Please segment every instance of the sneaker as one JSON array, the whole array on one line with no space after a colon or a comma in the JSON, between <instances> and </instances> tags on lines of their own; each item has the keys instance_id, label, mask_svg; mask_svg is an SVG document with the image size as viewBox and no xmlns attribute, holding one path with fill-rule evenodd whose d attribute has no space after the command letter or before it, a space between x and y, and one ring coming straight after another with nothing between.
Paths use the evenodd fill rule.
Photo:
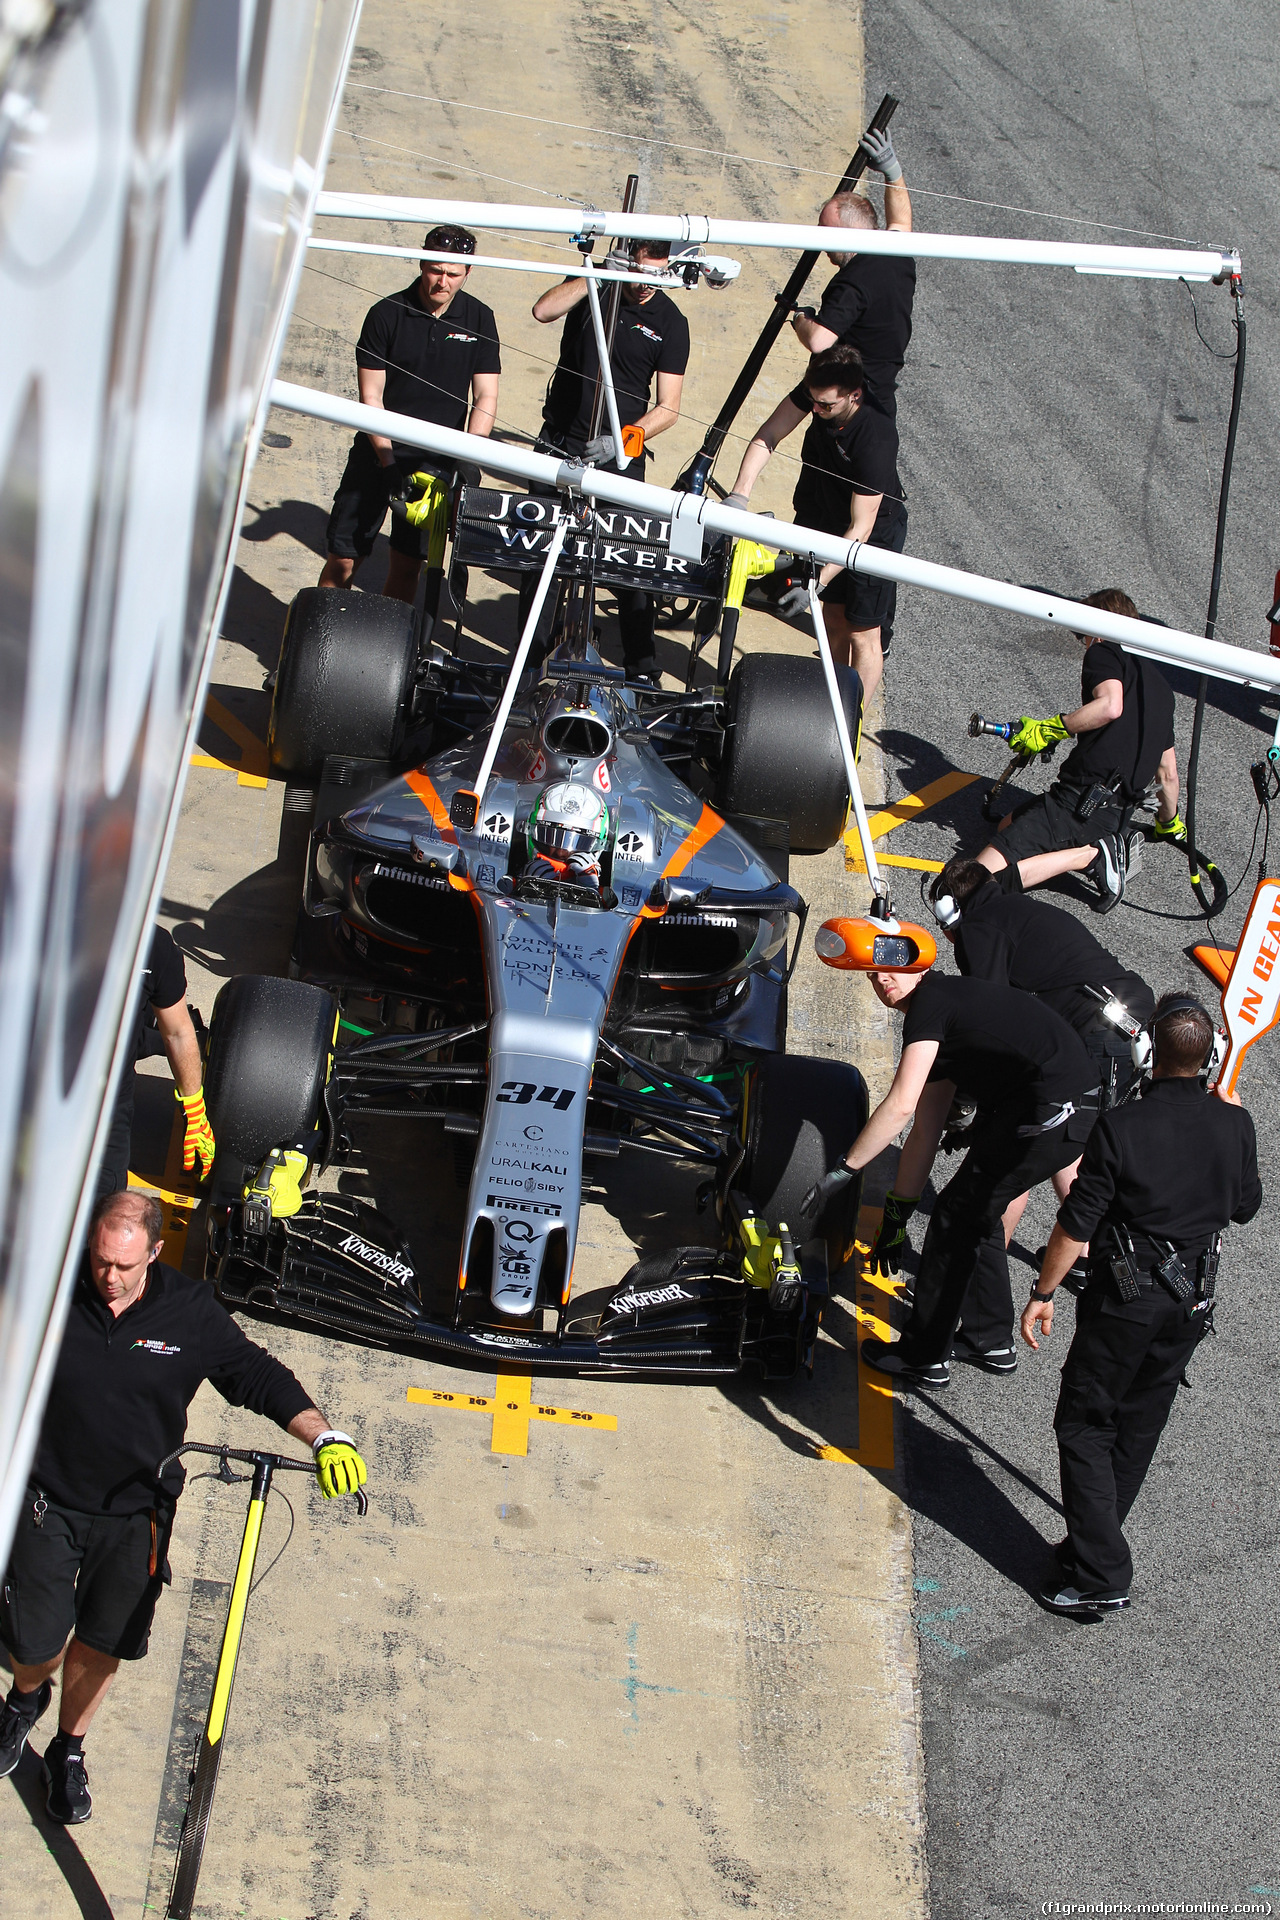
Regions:
<instances>
[{"instance_id":1,"label":"sneaker","mask_svg":"<svg viewBox=\"0 0 1280 1920\"><path fill-rule=\"evenodd\" d=\"M34 1705L23 1711L11 1704L12 1694L0 1712L0 1779L14 1772L18 1765L30 1734L37 1721L49 1706L52 1696L52 1685L46 1680L39 1688Z\"/></svg>"},{"instance_id":2,"label":"sneaker","mask_svg":"<svg viewBox=\"0 0 1280 1920\"><path fill-rule=\"evenodd\" d=\"M1083 1593L1076 1587L1067 1585L1059 1586L1055 1584L1042 1591L1039 1597L1043 1605L1050 1610L1067 1616L1084 1620L1097 1619L1103 1612L1127 1609L1131 1603L1128 1593Z\"/></svg>"},{"instance_id":3,"label":"sneaker","mask_svg":"<svg viewBox=\"0 0 1280 1920\"><path fill-rule=\"evenodd\" d=\"M860 1353L862 1360L875 1370L902 1381L903 1385L945 1388L950 1384L949 1366L946 1361L923 1365L911 1365L901 1357L899 1347L871 1337L861 1344Z\"/></svg>"},{"instance_id":4,"label":"sneaker","mask_svg":"<svg viewBox=\"0 0 1280 1920\"><path fill-rule=\"evenodd\" d=\"M1016 1371L1018 1362L1016 1349L1012 1344L983 1351L961 1347L954 1348L951 1358L993 1374L1010 1374Z\"/></svg>"},{"instance_id":5,"label":"sneaker","mask_svg":"<svg viewBox=\"0 0 1280 1920\"><path fill-rule=\"evenodd\" d=\"M1095 860L1084 871L1097 887L1101 900L1100 910L1105 916L1122 902L1125 890L1125 862L1123 845L1117 835L1107 834L1102 837Z\"/></svg>"},{"instance_id":6,"label":"sneaker","mask_svg":"<svg viewBox=\"0 0 1280 1920\"><path fill-rule=\"evenodd\" d=\"M1088 1258L1082 1258L1070 1267L1060 1283L1061 1287L1077 1298L1083 1294L1089 1282L1090 1272ZM1037 1268L1042 1268L1047 1254L1047 1245L1039 1248L1036 1253Z\"/></svg>"},{"instance_id":7,"label":"sneaker","mask_svg":"<svg viewBox=\"0 0 1280 1920\"><path fill-rule=\"evenodd\" d=\"M81 1824L90 1818L92 1807L83 1752L69 1753L60 1737L55 1737L46 1749L43 1761L43 1775L47 1790L47 1813L52 1822L63 1825Z\"/></svg>"},{"instance_id":8,"label":"sneaker","mask_svg":"<svg viewBox=\"0 0 1280 1920\"><path fill-rule=\"evenodd\" d=\"M1123 844L1126 884L1139 871L1146 842L1145 834L1140 829L1130 831Z\"/></svg>"}]
</instances>

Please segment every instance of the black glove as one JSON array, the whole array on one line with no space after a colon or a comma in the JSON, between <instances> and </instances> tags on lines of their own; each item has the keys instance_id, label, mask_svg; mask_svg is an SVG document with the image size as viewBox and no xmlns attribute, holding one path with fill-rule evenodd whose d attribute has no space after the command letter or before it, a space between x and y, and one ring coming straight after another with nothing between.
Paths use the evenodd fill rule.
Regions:
<instances>
[{"instance_id":1,"label":"black glove","mask_svg":"<svg viewBox=\"0 0 1280 1920\"><path fill-rule=\"evenodd\" d=\"M806 1222L814 1223L822 1216L830 1202L838 1195L857 1177L854 1171L842 1160L827 1172L806 1194L801 1204L801 1212Z\"/></svg>"},{"instance_id":2,"label":"black glove","mask_svg":"<svg viewBox=\"0 0 1280 1920\"><path fill-rule=\"evenodd\" d=\"M902 1256L907 1244L907 1225L918 1203L918 1197L910 1198L891 1192L885 1198L882 1224L868 1260L867 1272L869 1277L890 1278L901 1270Z\"/></svg>"}]
</instances>

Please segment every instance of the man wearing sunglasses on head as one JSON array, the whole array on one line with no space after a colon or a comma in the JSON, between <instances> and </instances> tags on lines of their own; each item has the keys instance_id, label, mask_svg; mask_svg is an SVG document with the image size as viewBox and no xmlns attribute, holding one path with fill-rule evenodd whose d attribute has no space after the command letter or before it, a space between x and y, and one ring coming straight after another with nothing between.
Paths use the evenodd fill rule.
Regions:
<instances>
[{"instance_id":1,"label":"man wearing sunglasses on head","mask_svg":"<svg viewBox=\"0 0 1280 1920\"><path fill-rule=\"evenodd\" d=\"M459 256L458 261L424 259L417 280L368 310L356 349L360 403L487 438L496 416L501 360L496 320L490 308L464 290L471 270L466 261L476 250L475 236L463 227L439 226L425 234L424 249ZM326 536L327 558L318 583L321 587L349 588L357 569L370 554L393 501L403 496L414 472L437 473L451 488L458 469L390 436L361 433L355 437L334 501ZM400 512L393 516L390 559L382 594L413 603L424 554L423 532ZM478 469L467 469L462 478L479 480Z\"/></svg>"},{"instance_id":2,"label":"man wearing sunglasses on head","mask_svg":"<svg viewBox=\"0 0 1280 1920\"><path fill-rule=\"evenodd\" d=\"M801 450L801 474L792 500L797 524L900 553L906 543L907 511L897 467L898 437L895 425L882 411L865 404L866 374L860 355L851 345L839 344L812 356L803 380L756 431L748 446L726 506L747 508L753 486L780 443L809 419ZM896 585L828 563L818 575L826 631L835 663L856 667L866 700L879 684L896 605ZM792 618L808 611L808 589L796 585L776 603L779 611Z\"/></svg>"}]
</instances>

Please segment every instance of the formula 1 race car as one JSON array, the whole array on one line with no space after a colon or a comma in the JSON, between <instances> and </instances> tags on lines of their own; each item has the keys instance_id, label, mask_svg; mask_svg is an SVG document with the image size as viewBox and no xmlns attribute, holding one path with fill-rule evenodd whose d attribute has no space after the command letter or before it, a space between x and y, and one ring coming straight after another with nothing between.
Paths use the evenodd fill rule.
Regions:
<instances>
[{"instance_id":1,"label":"formula 1 race car","mask_svg":"<svg viewBox=\"0 0 1280 1920\"><path fill-rule=\"evenodd\" d=\"M486 668L446 650L432 621L380 596L311 589L297 595L286 622L270 735L275 767L316 789L292 979L240 976L222 988L211 1022L207 1090L219 1147L208 1212L207 1270L225 1303L434 1358L512 1359L535 1369L790 1374L811 1360L829 1275L848 1259L858 1207L857 1182L806 1228L800 1199L864 1123L867 1091L855 1066L785 1054L786 992L808 909L787 878L790 851L831 847L842 832L849 797L837 726L819 662L777 654L743 658L728 684L674 695L631 684L592 645L595 589L645 580L671 558L665 527L635 521L570 503L576 527L553 560L538 540L516 555L483 543L520 518L526 497L467 487L456 506L455 548L469 563L538 568L559 593L550 653L541 666ZM344 1159L368 1116L451 1135L468 1189L460 1243L441 1275L425 1275L393 1221L366 1201L306 1188L312 1172ZM652 1155L700 1169L708 1244L647 1252L595 1314L576 1317L570 1294L584 1181L600 1168L652 1165ZM698 602L722 597L729 555L686 565L679 590ZM840 697L854 739L861 709L857 675L840 669ZM530 498L524 529L549 519L552 502Z\"/></svg>"}]
</instances>

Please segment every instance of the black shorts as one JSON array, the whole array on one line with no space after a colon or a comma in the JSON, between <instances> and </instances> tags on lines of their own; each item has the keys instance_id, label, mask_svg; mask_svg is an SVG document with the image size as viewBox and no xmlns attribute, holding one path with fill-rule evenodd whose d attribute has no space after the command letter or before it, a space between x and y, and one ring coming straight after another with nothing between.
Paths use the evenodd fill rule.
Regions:
<instances>
[{"instance_id":1,"label":"black shorts","mask_svg":"<svg viewBox=\"0 0 1280 1920\"><path fill-rule=\"evenodd\" d=\"M459 470L419 452L397 457L393 481L366 435L361 432L353 442L334 500L326 532L326 548L330 555L360 561L368 557L387 517L390 496L415 472L438 473L451 488L459 476ZM393 513L389 544L394 552L421 559L426 557L427 530L410 524L402 511ZM479 479L479 469L464 468L460 474L470 483Z\"/></svg>"},{"instance_id":2,"label":"black shorts","mask_svg":"<svg viewBox=\"0 0 1280 1920\"><path fill-rule=\"evenodd\" d=\"M896 612L897 583L845 569L834 577L820 593L820 599L842 605L850 627L859 631L880 628L883 635L887 631L891 633ZM907 528L907 516L905 510L888 535L869 544L896 552L903 552ZM836 537L843 537L847 529L841 529Z\"/></svg>"},{"instance_id":3,"label":"black shorts","mask_svg":"<svg viewBox=\"0 0 1280 1920\"><path fill-rule=\"evenodd\" d=\"M49 1503L39 1528L34 1521L35 1490L27 1489L19 1515L0 1602L0 1639L14 1661L35 1667L57 1658L73 1630L84 1645L109 1657L135 1661L146 1655L155 1604L171 1573L166 1559L173 1509L118 1516L90 1515Z\"/></svg>"},{"instance_id":4,"label":"black shorts","mask_svg":"<svg viewBox=\"0 0 1280 1920\"><path fill-rule=\"evenodd\" d=\"M1103 835L1120 833L1124 825L1126 810L1119 804L1099 806L1084 819L1077 818L1076 810L1080 796L1076 791L1055 783L1046 793L1024 802L1014 810L1009 827L995 834L990 843L1012 864L1034 855L1096 845Z\"/></svg>"}]
</instances>

